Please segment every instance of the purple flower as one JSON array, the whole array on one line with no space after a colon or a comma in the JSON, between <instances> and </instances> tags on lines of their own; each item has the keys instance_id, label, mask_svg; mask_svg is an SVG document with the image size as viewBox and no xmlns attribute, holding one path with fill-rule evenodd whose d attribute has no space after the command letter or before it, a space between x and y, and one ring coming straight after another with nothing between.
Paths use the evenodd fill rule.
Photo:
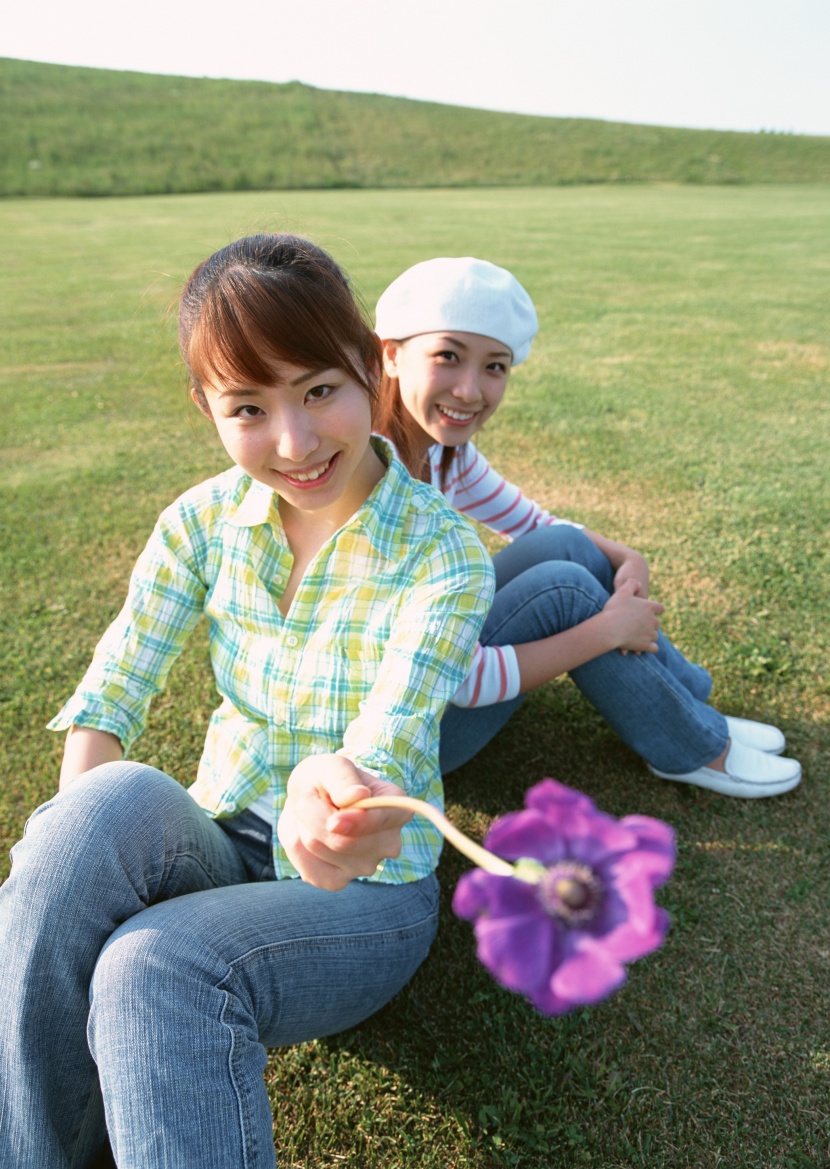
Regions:
<instances>
[{"instance_id":1,"label":"purple flower","mask_svg":"<svg viewBox=\"0 0 830 1169\"><path fill-rule=\"evenodd\" d=\"M547 778L527 792L524 811L510 813L494 823L484 842L487 849L508 861L518 862L511 877L477 869L463 875L456 888L452 905L457 915L474 923L479 958L502 986L525 995L542 1014L558 1015L578 1006L596 1003L622 985L627 977L624 965L661 946L669 926L669 916L654 903L653 890L671 876L675 855L673 830L660 820L634 815L618 820L597 810L590 798Z\"/></svg>"}]
</instances>

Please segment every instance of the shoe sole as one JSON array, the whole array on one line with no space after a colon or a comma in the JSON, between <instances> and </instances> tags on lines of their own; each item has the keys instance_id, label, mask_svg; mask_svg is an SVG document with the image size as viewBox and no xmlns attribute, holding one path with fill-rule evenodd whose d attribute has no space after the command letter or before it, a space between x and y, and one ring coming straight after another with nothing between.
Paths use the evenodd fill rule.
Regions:
<instances>
[{"instance_id":1,"label":"shoe sole","mask_svg":"<svg viewBox=\"0 0 830 1169\"><path fill-rule=\"evenodd\" d=\"M802 778L801 771L796 775L785 780L763 784L754 783L737 779L724 773L712 771L705 775L698 773L692 775L674 775L662 772L648 765L652 774L669 781L701 787L730 797L752 799L772 797L786 793L798 786Z\"/></svg>"}]
</instances>

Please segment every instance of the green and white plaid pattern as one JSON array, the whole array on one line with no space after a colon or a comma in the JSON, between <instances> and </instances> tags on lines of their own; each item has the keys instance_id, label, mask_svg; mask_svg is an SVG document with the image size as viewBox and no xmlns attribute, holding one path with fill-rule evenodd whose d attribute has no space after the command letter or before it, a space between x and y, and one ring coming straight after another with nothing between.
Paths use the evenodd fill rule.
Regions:
<instances>
[{"instance_id":1,"label":"green and white plaid pattern","mask_svg":"<svg viewBox=\"0 0 830 1169\"><path fill-rule=\"evenodd\" d=\"M80 687L49 726L60 731L75 723L116 734L127 752L143 728L152 697L162 689L171 667L202 613L208 617L212 665L222 702L212 716L192 795L212 816L233 816L270 789L278 816L290 770L307 755L341 750L360 765L440 807L444 799L438 764L438 724L444 708L465 677L493 594L492 563L468 523L456 515L432 488L412 480L384 440L372 439L389 468L359 512L323 547L305 573L286 618L276 607L293 565L273 492L235 467L187 492L163 513L134 570L125 607L101 640ZM402 856L386 862L378 878L390 882L415 880L431 872L437 862L442 838L428 822L418 816L404 828ZM275 835L276 875L297 876Z\"/></svg>"}]
</instances>

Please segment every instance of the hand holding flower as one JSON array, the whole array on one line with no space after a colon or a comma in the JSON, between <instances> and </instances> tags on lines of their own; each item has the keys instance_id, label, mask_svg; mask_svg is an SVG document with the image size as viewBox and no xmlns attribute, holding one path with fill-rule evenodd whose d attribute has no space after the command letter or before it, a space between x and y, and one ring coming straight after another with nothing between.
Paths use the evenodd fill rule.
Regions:
<instances>
[{"instance_id":1,"label":"hand holding flower","mask_svg":"<svg viewBox=\"0 0 830 1169\"><path fill-rule=\"evenodd\" d=\"M309 883L330 891L342 890L353 878L372 876L381 860L399 855L401 847L400 829L411 817L412 812L393 803L360 811L362 799L374 797L400 798L403 794L399 788L359 769L351 760L338 753L309 756L293 770L288 782L286 800L277 827L280 842L302 878Z\"/></svg>"},{"instance_id":2,"label":"hand holding flower","mask_svg":"<svg viewBox=\"0 0 830 1169\"><path fill-rule=\"evenodd\" d=\"M557 1015L579 1006L596 1003L620 987L627 977L624 965L661 946L669 926L668 915L654 903L653 890L668 880L674 865L674 833L667 824L646 816L628 816L619 821L597 810L592 800L548 778L527 792L524 811L508 814L494 823L485 839L484 850L449 825L448 839L481 867L461 876L453 900L454 911L474 924L479 958L502 985L525 996L544 1014ZM444 817L425 804L422 810L435 824ZM411 809L418 801L406 800Z\"/></svg>"}]
</instances>

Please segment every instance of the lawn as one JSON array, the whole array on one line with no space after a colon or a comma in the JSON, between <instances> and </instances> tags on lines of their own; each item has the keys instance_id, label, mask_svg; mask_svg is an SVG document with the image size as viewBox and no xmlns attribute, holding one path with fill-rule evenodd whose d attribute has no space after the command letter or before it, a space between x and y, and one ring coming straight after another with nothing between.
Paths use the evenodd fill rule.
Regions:
<instances>
[{"instance_id":1,"label":"lawn","mask_svg":"<svg viewBox=\"0 0 830 1169\"><path fill-rule=\"evenodd\" d=\"M211 250L250 230L287 229L309 234L345 264L367 305L406 265L433 255L480 255L515 270L538 304L542 330L530 360L514 373L506 404L480 442L499 468L551 508L642 549L653 565L653 592L667 607L665 627L690 656L712 669L720 709L779 723L806 772L801 788L778 800L741 802L655 779L594 715L567 678L535 692L485 754L447 780L448 813L462 827L479 836L493 817L520 806L524 790L546 774L586 791L608 812L657 815L676 827L680 849L676 875L660 894L674 921L665 949L634 967L627 986L607 1003L554 1022L495 986L475 960L470 929L449 914L448 895L466 862L446 854L440 872L448 903L434 951L409 988L378 1017L340 1037L272 1053L267 1071L280 1167L603 1169L825 1169L830 1163L830 1065L828 896L830 817L828 621L830 192L826 186L760 187L662 187L245 193L124 199L0 201L1 402L0 819L4 859L31 809L54 791L62 743L43 727L78 681L98 637L120 606L130 569L160 509L186 487L227 465L215 439L190 407L175 344L175 300L184 276ZM209 713L216 701L202 635L194 636L133 754L190 782Z\"/></svg>"}]
</instances>

